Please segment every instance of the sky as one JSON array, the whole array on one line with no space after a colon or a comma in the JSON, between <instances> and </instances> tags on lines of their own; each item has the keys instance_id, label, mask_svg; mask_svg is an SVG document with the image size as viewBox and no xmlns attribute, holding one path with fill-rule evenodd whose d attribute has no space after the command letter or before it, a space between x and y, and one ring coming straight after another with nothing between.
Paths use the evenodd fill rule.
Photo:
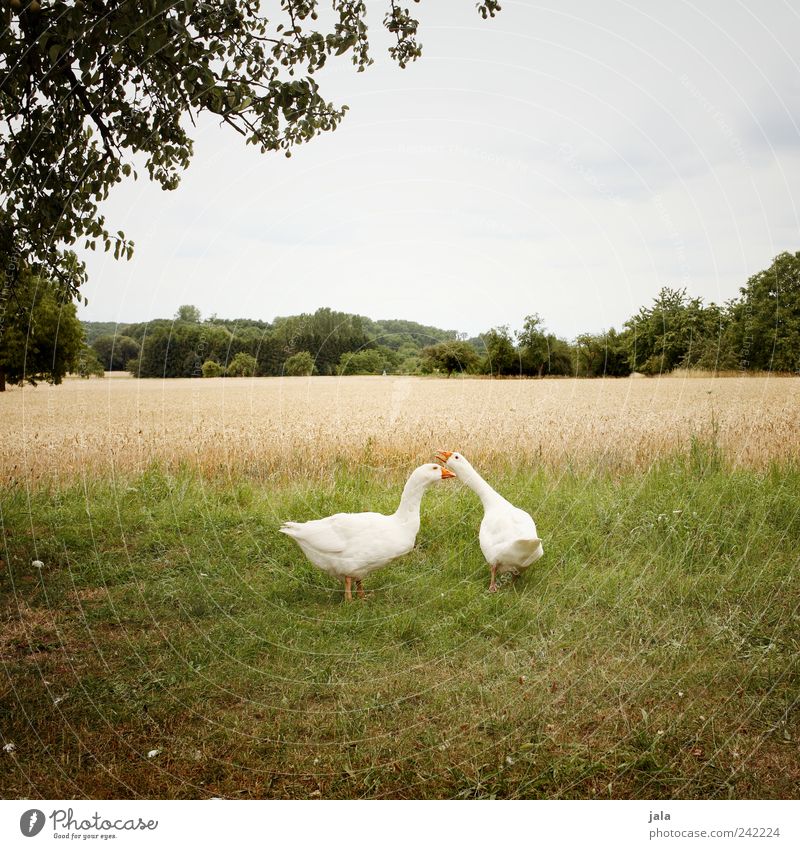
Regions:
<instances>
[{"instance_id":1,"label":"sky","mask_svg":"<svg viewBox=\"0 0 800 849\"><path fill-rule=\"evenodd\" d=\"M180 304L195 303L204 316L272 318L326 307L376 318L403 318L473 334L504 323L517 330L527 314L539 313L549 330L567 338L620 325L665 286L686 288L690 295L722 303L783 250L800 251L800 64L796 48L800 12L784 0L687 2L595 0L505 2L495 20L482 21L472 0L439 0L410 5L419 16L423 58L402 71L388 58L380 22L386 2L370 0L374 65L361 74L340 59L319 78L325 97L351 107L339 129L296 149L291 157L260 153L211 115L194 130L195 156L177 191L166 193L145 179L119 185L103 207L111 230L122 229L137 244L133 261L120 263L104 253L85 254L90 276L80 318L124 323L172 316Z\"/></svg>"}]
</instances>

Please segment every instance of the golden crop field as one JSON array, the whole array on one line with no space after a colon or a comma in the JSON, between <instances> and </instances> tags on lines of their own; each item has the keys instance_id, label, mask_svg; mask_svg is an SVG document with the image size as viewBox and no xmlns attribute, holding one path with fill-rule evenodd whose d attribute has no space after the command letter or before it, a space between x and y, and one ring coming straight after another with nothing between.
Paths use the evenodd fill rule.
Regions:
<instances>
[{"instance_id":1,"label":"golden crop field","mask_svg":"<svg viewBox=\"0 0 800 849\"><path fill-rule=\"evenodd\" d=\"M632 470L645 468L661 456L688 451L693 438L715 442L733 467L765 468L772 460L797 457L800 449L800 379L771 377L574 380L494 380L387 377L138 380L126 377L86 380L70 379L60 386L25 387L0 394L0 465L4 482L68 482L80 477L137 473L156 460L173 469L185 464L209 475L320 476L337 466L363 464L385 471L405 472L409 466L429 459L436 448L459 449L480 464L541 464L549 468Z\"/></svg>"}]
</instances>

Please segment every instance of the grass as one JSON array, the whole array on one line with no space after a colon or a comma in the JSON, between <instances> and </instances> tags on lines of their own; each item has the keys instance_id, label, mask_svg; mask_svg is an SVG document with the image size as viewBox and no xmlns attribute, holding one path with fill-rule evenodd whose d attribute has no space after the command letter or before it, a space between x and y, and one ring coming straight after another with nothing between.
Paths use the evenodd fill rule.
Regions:
<instances>
[{"instance_id":1,"label":"grass","mask_svg":"<svg viewBox=\"0 0 800 849\"><path fill-rule=\"evenodd\" d=\"M797 798L800 781L800 577L796 566L800 530L800 470L790 465L733 471L717 450L695 440L686 456L665 458L645 472L591 474L506 469L487 475L505 495L533 512L547 551L529 574L492 596L477 540L480 506L458 482L445 482L425 497L421 532L414 552L368 579L368 601L342 604L341 587L306 562L292 541L276 532L280 519L306 519L340 510L394 509L403 481L343 465L321 483L207 479L190 470L168 472L153 465L142 474L55 487L13 488L2 494L2 585L0 736L16 750L0 754L2 797L268 797Z\"/></svg>"}]
</instances>

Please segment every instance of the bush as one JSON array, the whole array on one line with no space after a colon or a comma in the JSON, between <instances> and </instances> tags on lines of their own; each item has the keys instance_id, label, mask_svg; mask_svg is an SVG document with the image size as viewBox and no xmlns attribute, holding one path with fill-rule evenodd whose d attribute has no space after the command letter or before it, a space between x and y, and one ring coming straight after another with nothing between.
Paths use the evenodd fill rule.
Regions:
<instances>
[{"instance_id":1,"label":"bush","mask_svg":"<svg viewBox=\"0 0 800 849\"><path fill-rule=\"evenodd\" d=\"M289 376L309 376L316 370L312 356L308 351L301 351L288 358L285 363L285 374Z\"/></svg>"},{"instance_id":2,"label":"bush","mask_svg":"<svg viewBox=\"0 0 800 849\"><path fill-rule=\"evenodd\" d=\"M221 377L224 373L224 369L220 364L212 360L208 360L202 364L202 375L204 378Z\"/></svg>"},{"instance_id":3,"label":"bush","mask_svg":"<svg viewBox=\"0 0 800 849\"><path fill-rule=\"evenodd\" d=\"M87 346L85 346L79 353L76 373L82 378L88 378L91 376L103 377L105 372L103 364L98 358L94 350Z\"/></svg>"},{"instance_id":4,"label":"bush","mask_svg":"<svg viewBox=\"0 0 800 849\"><path fill-rule=\"evenodd\" d=\"M232 377L254 376L257 368L257 361L251 354L244 352L239 352L233 358L228 365L225 371L227 376Z\"/></svg>"}]
</instances>

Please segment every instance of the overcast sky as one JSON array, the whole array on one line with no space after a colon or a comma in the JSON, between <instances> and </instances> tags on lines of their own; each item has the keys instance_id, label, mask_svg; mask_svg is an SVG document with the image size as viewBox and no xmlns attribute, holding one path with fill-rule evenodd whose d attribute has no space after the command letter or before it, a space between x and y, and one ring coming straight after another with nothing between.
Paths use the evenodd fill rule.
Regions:
<instances>
[{"instance_id":1,"label":"overcast sky","mask_svg":"<svg viewBox=\"0 0 800 849\"><path fill-rule=\"evenodd\" d=\"M137 242L135 258L128 263L89 253L89 306L80 310L82 319L128 322L172 315L180 303L195 303L205 316L271 318L327 306L376 318L406 318L474 334L498 323L519 327L525 314L539 312L550 330L566 337L619 325L664 285L679 286L708 300L724 301L782 250L800 250L800 84L798 11L782 0L689 2L590 0L507 2L495 20L481 21L471 0L429 0L411 8L421 16L422 59L402 72L385 55L386 38L373 27L374 65L361 75L342 62L322 80L326 97L351 106L341 128L295 150L291 160L280 154L261 155L217 119L204 121L195 133L196 155L178 190L167 194L145 180L117 187L105 207L109 224ZM369 0L376 24L386 3Z\"/></svg>"}]
</instances>

